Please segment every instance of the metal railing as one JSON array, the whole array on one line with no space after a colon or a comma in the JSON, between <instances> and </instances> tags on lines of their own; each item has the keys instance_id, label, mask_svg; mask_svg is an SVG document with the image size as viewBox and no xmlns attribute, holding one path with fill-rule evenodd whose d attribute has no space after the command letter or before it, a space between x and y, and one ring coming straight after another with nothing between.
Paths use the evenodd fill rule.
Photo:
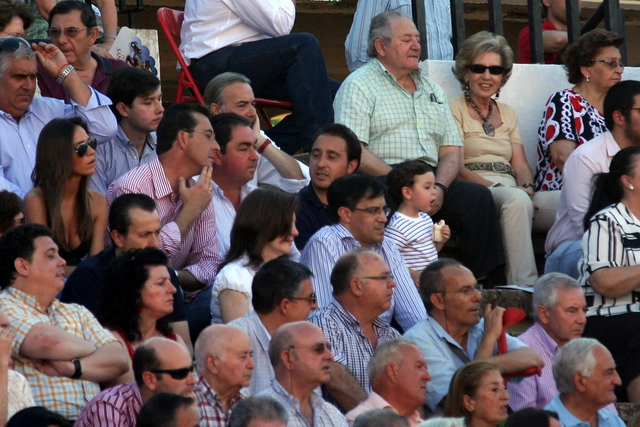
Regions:
<instances>
[{"instance_id":1,"label":"metal railing","mask_svg":"<svg viewBox=\"0 0 640 427\"><path fill-rule=\"evenodd\" d=\"M595 28L604 20L606 30L614 31L626 39L620 49L623 62L627 62L626 34L624 9L620 8L619 0L604 0L581 28L580 21L580 9L578 0L566 0L568 35L569 44L576 42L581 35ZM531 58L533 63L544 63L544 58L542 34L542 6L540 0L527 0L529 26L532 30L530 39L531 47ZM453 35L452 43L456 55L466 37L464 10L464 0L450 0L451 6L451 15ZM422 54L421 60L427 59L427 38L424 0L412 0L413 16L421 36ZM502 5L500 0L488 0L489 30L495 34L504 35L504 29L502 13Z\"/></svg>"}]
</instances>

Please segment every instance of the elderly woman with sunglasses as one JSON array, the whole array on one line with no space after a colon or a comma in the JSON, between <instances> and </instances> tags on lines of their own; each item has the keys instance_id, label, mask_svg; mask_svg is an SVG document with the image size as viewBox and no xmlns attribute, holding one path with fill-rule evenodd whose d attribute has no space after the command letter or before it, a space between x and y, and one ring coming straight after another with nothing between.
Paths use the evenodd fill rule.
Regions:
<instances>
[{"instance_id":1,"label":"elderly woman with sunglasses","mask_svg":"<svg viewBox=\"0 0 640 427\"><path fill-rule=\"evenodd\" d=\"M467 38L457 56L453 70L465 93L449 103L464 145L464 165L457 179L485 185L491 190L499 215L502 234L507 260L507 284L533 285L538 276L534 256L531 234L532 227L546 231L553 221L556 209L552 208L547 220L534 222L534 201L539 197L533 190L533 174L525 156L524 148L521 139L516 111L507 105L497 101L498 93L510 77L513 60L513 52L503 37L484 31ZM550 210L544 209L535 212L546 212Z\"/></svg>"},{"instance_id":2,"label":"elderly woman with sunglasses","mask_svg":"<svg viewBox=\"0 0 640 427\"><path fill-rule=\"evenodd\" d=\"M60 256L66 260L65 274L66 278L86 255L94 255L104 249L104 235L107 223L108 209L106 198L94 190L89 189L89 179L95 172L95 149L97 145L97 140L89 136L87 124L80 118L69 119L55 119L44 126L39 136L36 151L36 161L32 176L34 187L25 197L25 214L27 222L43 224L51 228L54 240L59 248Z\"/></svg>"},{"instance_id":3,"label":"elderly woman with sunglasses","mask_svg":"<svg viewBox=\"0 0 640 427\"><path fill-rule=\"evenodd\" d=\"M569 81L574 87L552 94L547 103L539 131L538 157L535 186L536 191L562 190L562 172L566 160L576 147L607 131L603 115L603 104L604 98L610 88L621 79L624 68L619 49L624 39L616 33L600 29L595 29L583 35L577 43L568 47L562 55Z\"/></svg>"}]
</instances>

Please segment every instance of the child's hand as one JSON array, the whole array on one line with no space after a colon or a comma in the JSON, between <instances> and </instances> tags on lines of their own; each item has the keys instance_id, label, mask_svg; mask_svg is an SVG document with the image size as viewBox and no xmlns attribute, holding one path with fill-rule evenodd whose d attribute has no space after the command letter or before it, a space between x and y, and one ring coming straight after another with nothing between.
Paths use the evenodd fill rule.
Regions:
<instances>
[{"instance_id":1,"label":"child's hand","mask_svg":"<svg viewBox=\"0 0 640 427\"><path fill-rule=\"evenodd\" d=\"M443 225L440 231L442 238L442 242L443 244L447 242L450 239L451 235L451 231L449 226L445 224L446 225Z\"/></svg>"}]
</instances>

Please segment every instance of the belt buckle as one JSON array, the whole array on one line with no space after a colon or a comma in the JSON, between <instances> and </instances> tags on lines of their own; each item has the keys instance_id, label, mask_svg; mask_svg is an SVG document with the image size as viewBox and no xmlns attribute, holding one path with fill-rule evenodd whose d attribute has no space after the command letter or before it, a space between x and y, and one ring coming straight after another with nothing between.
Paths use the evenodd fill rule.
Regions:
<instances>
[{"instance_id":1,"label":"belt buckle","mask_svg":"<svg viewBox=\"0 0 640 427\"><path fill-rule=\"evenodd\" d=\"M496 173L501 173L502 171L496 168L496 164L500 164L501 166L501 163L497 162L491 162L491 167L493 172Z\"/></svg>"}]
</instances>

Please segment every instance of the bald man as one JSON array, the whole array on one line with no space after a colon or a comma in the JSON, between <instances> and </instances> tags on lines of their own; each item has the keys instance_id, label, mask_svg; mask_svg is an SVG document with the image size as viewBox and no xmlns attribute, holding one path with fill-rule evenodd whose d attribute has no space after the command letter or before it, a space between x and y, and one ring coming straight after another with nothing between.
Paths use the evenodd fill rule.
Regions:
<instances>
[{"instance_id":1,"label":"bald man","mask_svg":"<svg viewBox=\"0 0 640 427\"><path fill-rule=\"evenodd\" d=\"M269 348L269 356L275 372L276 380L272 382L271 387L257 395L270 397L281 403L287 411L289 416L288 427L323 426L332 426L347 427L347 423L345 418L336 407L324 401L314 390L329 380L330 363L334 360L329 345L322 331L318 326L306 321L287 323L278 328L272 338Z\"/></svg>"},{"instance_id":2,"label":"bald man","mask_svg":"<svg viewBox=\"0 0 640 427\"><path fill-rule=\"evenodd\" d=\"M196 399L200 410L200 427L218 427L222 421L226 425L228 415L234 406L247 396L242 393L241 389L249 386L253 370L255 365L252 359L253 352L250 338L243 330L237 327L226 325L212 325L202 331L195 345L195 354L198 380L195 390Z\"/></svg>"},{"instance_id":3,"label":"bald man","mask_svg":"<svg viewBox=\"0 0 640 427\"><path fill-rule=\"evenodd\" d=\"M133 359L134 383L122 384L104 391L96 396L83 410L74 425L78 427L135 427L137 418L143 404L153 396L160 393L170 393L194 398L193 390L197 380L192 373L194 368L190 355L184 346L166 338L156 337L146 341L135 350Z\"/></svg>"}]
</instances>

